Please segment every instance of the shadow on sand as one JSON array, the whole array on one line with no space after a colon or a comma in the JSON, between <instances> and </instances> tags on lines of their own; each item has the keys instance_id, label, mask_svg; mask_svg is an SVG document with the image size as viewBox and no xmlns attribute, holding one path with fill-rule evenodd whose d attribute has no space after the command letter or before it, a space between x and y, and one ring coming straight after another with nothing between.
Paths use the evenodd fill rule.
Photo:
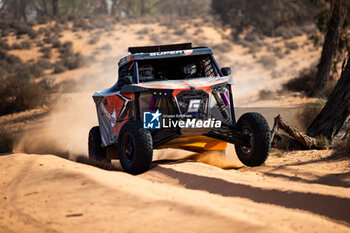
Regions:
<instances>
[{"instance_id":1,"label":"shadow on sand","mask_svg":"<svg viewBox=\"0 0 350 233\"><path fill-rule=\"evenodd\" d=\"M333 196L329 195L292 191L268 190L248 185L229 182L217 178L201 176L186 173L169 168L165 168L159 166L155 169L160 173L178 180L180 184L189 189L206 191L213 194L221 195L227 197L235 197L246 198L258 203L271 204L293 209L298 209L310 212L327 217L331 219L336 220L346 225L350 225L350 216L348 208L350 205L350 199Z\"/></svg>"}]
</instances>

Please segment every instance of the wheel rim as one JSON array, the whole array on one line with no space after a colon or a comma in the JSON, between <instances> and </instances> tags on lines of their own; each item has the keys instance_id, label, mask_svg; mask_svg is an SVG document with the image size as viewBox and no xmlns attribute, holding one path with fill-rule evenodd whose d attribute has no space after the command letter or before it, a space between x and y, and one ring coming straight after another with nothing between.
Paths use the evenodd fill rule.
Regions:
<instances>
[{"instance_id":1,"label":"wheel rim","mask_svg":"<svg viewBox=\"0 0 350 233\"><path fill-rule=\"evenodd\" d=\"M250 129L247 127L242 127L242 130L243 134L248 135L249 135L250 139L250 143L249 141L250 146L249 147L241 146L242 152L248 155L249 155L252 150L252 146L253 136Z\"/></svg>"},{"instance_id":2,"label":"wheel rim","mask_svg":"<svg viewBox=\"0 0 350 233\"><path fill-rule=\"evenodd\" d=\"M131 162L133 160L135 151L135 146L133 140L133 139L127 132L123 138L123 155L127 162Z\"/></svg>"}]
</instances>

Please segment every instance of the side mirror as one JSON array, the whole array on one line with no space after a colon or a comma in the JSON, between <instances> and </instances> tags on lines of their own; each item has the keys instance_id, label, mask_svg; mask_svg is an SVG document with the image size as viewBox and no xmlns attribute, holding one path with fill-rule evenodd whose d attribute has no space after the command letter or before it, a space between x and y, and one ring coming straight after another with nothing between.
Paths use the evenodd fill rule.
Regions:
<instances>
[{"instance_id":1,"label":"side mirror","mask_svg":"<svg viewBox=\"0 0 350 233\"><path fill-rule=\"evenodd\" d=\"M231 68L229 67L225 67L221 68L221 71L224 76L227 76L231 74Z\"/></svg>"},{"instance_id":2,"label":"side mirror","mask_svg":"<svg viewBox=\"0 0 350 233\"><path fill-rule=\"evenodd\" d=\"M127 76L124 76L125 82L127 84L133 84L133 76L129 75L125 75Z\"/></svg>"}]
</instances>

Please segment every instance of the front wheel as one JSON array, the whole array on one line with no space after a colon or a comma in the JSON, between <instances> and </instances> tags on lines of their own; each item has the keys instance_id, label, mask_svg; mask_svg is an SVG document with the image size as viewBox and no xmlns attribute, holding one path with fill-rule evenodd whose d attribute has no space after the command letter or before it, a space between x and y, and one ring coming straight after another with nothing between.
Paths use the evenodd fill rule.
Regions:
<instances>
[{"instance_id":1,"label":"front wheel","mask_svg":"<svg viewBox=\"0 0 350 233\"><path fill-rule=\"evenodd\" d=\"M100 128L97 126L94 127L90 129L88 140L88 152L89 158L93 160L100 161L106 160L106 150L103 146L102 148L102 141L100 132Z\"/></svg>"},{"instance_id":2,"label":"front wheel","mask_svg":"<svg viewBox=\"0 0 350 233\"><path fill-rule=\"evenodd\" d=\"M120 162L122 166L125 171L131 174L139 174L149 170L152 162L153 152L153 142L152 138L151 133L143 128L141 123L137 121L128 121L122 128L118 140L118 146Z\"/></svg>"},{"instance_id":3,"label":"front wheel","mask_svg":"<svg viewBox=\"0 0 350 233\"><path fill-rule=\"evenodd\" d=\"M235 149L238 157L243 164L247 166L259 166L265 162L269 154L270 149L271 145L271 136L269 126L266 120L261 114L257 113L246 113L240 117L237 123L237 125L242 132L250 136L250 146L246 147L238 145L235 145Z\"/></svg>"}]
</instances>

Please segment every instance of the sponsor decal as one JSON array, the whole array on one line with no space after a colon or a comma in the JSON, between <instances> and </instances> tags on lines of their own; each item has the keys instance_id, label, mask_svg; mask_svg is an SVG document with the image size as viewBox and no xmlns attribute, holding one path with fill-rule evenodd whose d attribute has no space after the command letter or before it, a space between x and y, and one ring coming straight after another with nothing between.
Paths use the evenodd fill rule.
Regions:
<instances>
[{"instance_id":1,"label":"sponsor decal","mask_svg":"<svg viewBox=\"0 0 350 233\"><path fill-rule=\"evenodd\" d=\"M221 128L221 126L222 122L219 120L214 119L216 118L209 118L204 120L202 119L195 119L197 118L191 119L189 118L181 120L183 119L181 119L179 120L171 118L163 118L163 128L174 128L178 127L183 128Z\"/></svg>"},{"instance_id":2,"label":"sponsor decal","mask_svg":"<svg viewBox=\"0 0 350 233\"><path fill-rule=\"evenodd\" d=\"M193 119L189 118L183 119L185 118L179 118L185 116L183 115L163 115L158 110L155 112L144 112L143 127L146 129L150 129L173 128L178 128L176 127L183 128L221 128L222 123L221 121L214 118L202 119L193 118ZM191 117L191 115L186 115L187 117Z\"/></svg>"},{"instance_id":3,"label":"sponsor decal","mask_svg":"<svg viewBox=\"0 0 350 233\"><path fill-rule=\"evenodd\" d=\"M160 116L163 114L161 114L158 109L156 112L144 112L143 125L145 129L160 129L161 127L161 123Z\"/></svg>"},{"instance_id":4,"label":"sponsor decal","mask_svg":"<svg viewBox=\"0 0 350 233\"><path fill-rule=\"evenodd\" d=\"M184 50L184 53L187 55L189 55L193 53L193 49L191 50Z\"/></svg>"},{"instance_id":5,"label":"sponsor decal","mask_svg":"<svg viewBox=\"0 0 350 233\"><path fill-rule=\"evenodd\" d=\"M188 113L198 112L200 106L201 100L190 100L188 108L188 112L187 110Z\"/></svg>"},{"instance_id":6,"label":"sponsor decal","mask_svg":"<svg viewBox=\"0 0 350 233\"><path fill-rule=\"evenodd\" d=\"M115 109L111 115L106 108L105 109L104 105L101 105L101 108L104 114L111 124L113 128L116 122L116 114Z\"/></svg>"},{"instance_id":7,"label":"sponsor decal","mask_svg":"<svg viewBox=\"0 0 350 233\"><path fill-rule=\"evenodd\" d=\"M150 56L159 56L172 55L183 54L188 55L192 54L194 50L193 49L191 50L184 50L170 51L156 52L150 53Z\"/></svg>"}]
</instances>

